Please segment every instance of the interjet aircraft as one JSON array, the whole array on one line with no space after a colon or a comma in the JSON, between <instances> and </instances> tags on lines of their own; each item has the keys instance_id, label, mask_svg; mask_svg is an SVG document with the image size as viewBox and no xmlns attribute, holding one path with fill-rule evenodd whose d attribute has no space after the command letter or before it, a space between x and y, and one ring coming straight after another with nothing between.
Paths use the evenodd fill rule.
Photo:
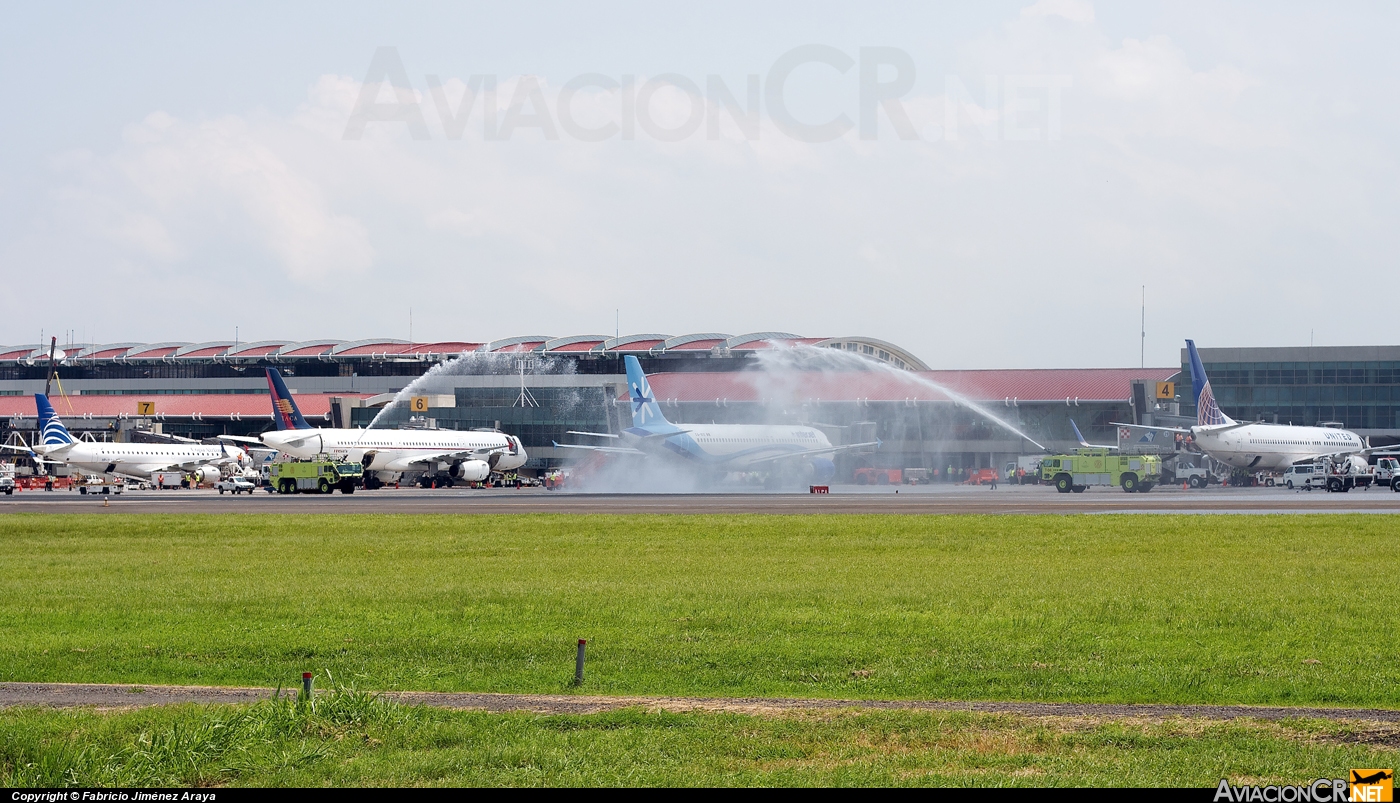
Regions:
<instances>
[{"instance_id":1,"label":"interjet aircraft","mask_svg":"<svg viewBox=\"0 0 1400 803\"><path fill-rule=\"evenodd\" d=\"M630 355L625 358L633 425L620 434L577 432L571 434L620 440L624 446L601 446L553 444L557 447L626 455L665 455L694 466L716 472L767 471L774 480L785 477L805 481L824 481L834 477L835 469L831 456L840 452L876 448L881 442L875 441L837 447L830 444L824 433L812 427L796 425L746 425L688 424L683 427L671 423L665 417L636 358Z\"/></svg>"},{"instance_id":2,"label":"interjet aircraft","mask_svg":"<svg viewBox=\"0 0 1400 803\"><path fill-rule=\"evenodd\" d=\"M313 428L302 415L279 372L271 367L266 369L276 430L262 433L257 439L223 436L229 439L257 442L298 458L327 455L339 460L361 462L368 478L374 472L374 483L395 482L405 472L441 473L463 481L485 481L495 471L509 471L523 466L528 458L525 450L516 437L492 431L469 431L422 429L369 429Z\"/></svg>"},{"instance_id":3,"label":"interjet aircraft","mask_svg":"<svg viewBox=\"0 0 1400 803\"><path fill-rule=\"evenodd\" d=\"M1396 450L1396 446L1372 447L1357 434L1343 429L1328 427L1283 425L1258 422L1238 422L1223 413L1215 399L1194 342L1187 339L1194 398L1197 404L1198 424L1187 429L1124 424L1117 425L1191 434L1197 446L1209 456L1230 466L1257 471L1281 471L1294 464L1327 456L1340 457L1349 455L1364 456L1374 452Z\"/></svg>"},{"instance_id":4,"label":"interjet aircraft","mask_svg":"<svg viewBox=\"0 0 1400 803\"><path fill-rule=\"evenodd\" d=\"M29 452L44 462L65 464L91 474L111 474L149 480L154 472L179 471L192 473L200 483L216 482L224 476L239 475L251 466L251 460L243 449L223 444L209 445L191 442L171 444L119 443L75 440L64 426L46 395L36 392L35 397L39 426L38 442L28 449L9 445L4 448Z\"/></svg>"}]
</instances>

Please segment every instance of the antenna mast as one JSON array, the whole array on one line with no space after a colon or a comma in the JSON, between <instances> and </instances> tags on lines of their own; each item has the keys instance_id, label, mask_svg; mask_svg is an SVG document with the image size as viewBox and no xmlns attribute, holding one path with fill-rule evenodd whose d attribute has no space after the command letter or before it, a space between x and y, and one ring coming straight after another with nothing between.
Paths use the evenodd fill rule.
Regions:
<instances>
[{"instance_id":1,"label":"antenna mast","mask_svg":"<svg viewBox=\"0 0 1400 803\"><path fill-rule=\"evenodd\" d=\"M538 403L526 386L525 379L525 374L527 370L532 370L534 366L534 360L518 359L516 363L520 379L520 393L517 399L512 406L527 407L539 407Z\"/></svg>"},{"instance_id":2,"label":"antenna mast","mask_svg":"<svg viewBox=\"0 0 1400 803\"><path fill-rule=\"evenodd\" d=\"M56 373L56 362L55 358L56 350L56 335L51 338L51 345L49 357L48 373L46 377L45 394L46 397L50 395L50 388Z\"/></svg>"}]
</instances>

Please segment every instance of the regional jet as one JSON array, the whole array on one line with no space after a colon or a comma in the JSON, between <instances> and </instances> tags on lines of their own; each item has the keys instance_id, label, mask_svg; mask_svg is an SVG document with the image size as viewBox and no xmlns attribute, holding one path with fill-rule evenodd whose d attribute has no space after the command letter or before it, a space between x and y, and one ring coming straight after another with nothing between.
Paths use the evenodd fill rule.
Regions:
<instances>
[{"instance_id":1,"label":"regional jet","mask_svg":"<svg viewBox=\"0 0 1400 803\"><path fill-rule=\"evenodd\" d=\"M252 465L249 456L240 448L223 444L208 445L191 442L171 444L119 443L75 440L61 421L46 394L35 393L39 427L38 442L27 448L7 445L3 448L26 451L42 462L68 465L87 473L112 474L148 480L155 472L176 470L193 473L199 482L216 483L221 477L241 474Z\"/></svg>"},{"instance_id":2,"label":"regional jet","mask_svg":"<svg viewBox=\"0 0 1400 803\"><path fill-rule=\"evenodd\" d=\"M360 462L368 475L374 471L373 483L394 482L405 472L443 473L463 481L484 481L495 471L509 471L524 465L528 457L518 438L492 431L313 428L302 415L279 372L270 366L266 370L276 430L262 433L258 438L223 437L229 439L260 443L298 458L328 455L341 460Z\"/></svg>"},{"instance_id":3,"label":"regional jet","mask_svg":"<svg viewBox=\"0 0 1400 803\"><path fill-rule=\"evenodd\" d=\"M840 452L878 448L880 440L837 447L831 444L823 432L811 427L787 425L674 425L665 418L636 357L628 355L624 357L634 424L619 434L570 431L571 434L619 440L624 446L573 445L554 443L556 447L625 455L665 455L691 465L722 472L768 471L773 482L784 476L805 481L823 481L834 477L835 469L831 456Z\"/></svg>"},{"instance_id":4,"label":"regional jet","mask_svg":"<svg viewBox=\"0 0 1400 803\"><path fill-rule=\"evenodd\" d=\"M1198 423L1190 428L1157 427L1133 424L1117 425L1190 434L1203 452L1215 459L1230 466L1256 471L1281 471L1294 464L1327 456L1364 455L1384 451L1396 451L1396 446L1372 447L1354 432L1331 427L1282 425L1259 422L1237 422L1224 414L1215 399L1194 342L1188 338L1187 343L1194 395L1197 403Z\"/></svg>"}]
</instances>

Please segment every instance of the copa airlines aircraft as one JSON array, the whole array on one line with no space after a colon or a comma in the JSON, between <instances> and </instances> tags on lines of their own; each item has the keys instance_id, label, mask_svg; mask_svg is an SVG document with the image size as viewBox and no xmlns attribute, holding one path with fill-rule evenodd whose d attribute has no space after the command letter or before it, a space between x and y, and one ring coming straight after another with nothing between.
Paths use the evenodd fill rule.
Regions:
<instances>
[{"instance_id":1,"label":"copa airlines aircraft","mask_svg":"<svg viewBox=\"0 0 1400 803\"><path fill-rule=\"evenodd\" d=\"M266 368L277 430L263 433L256 441L293 456L306 459L325 453L339 459L359 462L381 482L392 482L405 472L445 472L455 479L481 481L488 479L492 471L509 471L524 465L528 456L517 438L496 432L474 431L314 428L304 419L278 371L273 368Z\"/></svg>"},{"instance_id":2,"label":"copa airlines aircraft","mask_svg":"<svg viewBox=\"0 0 1400 803\"><path fill-rule=\"evenodd\" d=\"M192 443L166 444L116 443L75 440L60 420L46 395L35 393L40 432L38 441L29 451L47 462L66 464L87 473L114 474L148 480L154 472L176 470L194 473L200 482L216 482L223 476L241 473L251 465L249 457L243 450L235 446Z\"/></svg>"},{"instance_id":3,"label":"copa airlines aircraft","mask_svg":"<svg viewBox=\"0 0 1400 803\"><path fill-rule=\"evenodd\" d=\"M647 379L635 357L626 355L625 362L632 408L633 425L621 434L576 432L572 434L618 439L629 445L614 447L558 444L554 446L609 453L638 455L661 454L673 456L693 465L727 472L767 470L799 474L803 480L826 480L834 476L835 468L830 456L838 452L879 447L880 441L837 447L831 445L824 433L811 427L796 425L687 425L683 428L670 423L663 414L653 395Z\"/></svg>"},{"instance_id":4,"label":"copa airlines aircraft","mask_svg":"<svg viewBox=\"0 0 1400 803\"><path fill-rule=\"evenodd\" d=\"M1324 456L1363 455L1382 450L1395 451L1394 446L1372 448L1359 436L1347 430L1328 427L1283 425L1254 422L1237 422L1225 415L1216 402L1194 342L1186 339L1192 376L1193 392L1197 402L1198 424L1188 429L1121 424L1142 428L1191 434L1200 449L1214 459L1231 466L1258 471L1281 471L1298 462L1313 460Z\"/></svg>"}]
</instances>

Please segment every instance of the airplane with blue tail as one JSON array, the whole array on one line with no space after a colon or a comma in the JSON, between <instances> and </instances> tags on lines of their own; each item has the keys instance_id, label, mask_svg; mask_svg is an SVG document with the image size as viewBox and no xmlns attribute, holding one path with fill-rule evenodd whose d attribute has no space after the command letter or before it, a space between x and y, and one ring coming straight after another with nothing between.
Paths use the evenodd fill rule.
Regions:
<instances>
[{"instance_id":1,"label":"airplane with blue tail","mask_svg":"<svg viewBox=\"0 0 1400 803\"><path fill-rule=\"evenodd\" d=\"M1194 341L1186 341L1192 380L1192 390L1197 408L1197 424L1189 428L1149 426L1137 424L1119 423L1115 426L1189 434L1202 452L1227 465L1252 471L1281 471L1296 463L1311 461L1319 458L1352 456L1363 459L1368 454L1394 452L1396 446L1372 447L1359 435L1345 429L1321 426L1300 426L1253 422L1238 422L1226 415L1217 402Z\"/></svg>"},{"instance_id":2,"label":"airplane with blue tail","mask_svg":"<svg viewBox=\"0 0 1400 803\"><path fill-rule=\"evenodd\" d=\"M834 447L823 432L812 427L799 425L701 424L676 425L666 419L636 356L624 357L633 425L619 434L570 431L569 434L617 440L624 446L601 446L554 443L556 447L621 455L664 456L698 468L718 472L768 471L771 478L785 478L805 482L829 481L835 474L834 455L843 452L875 449L881 445L880 440Z\"/></svg>"},{"instance_id":3,"label":"airplane with blue tail","mask_svg":"<svg viewBox=\"0 0 1400 803\"><path fill-rule=\"evenodd\" d=\"M37 442L28 447L7 445L3 448L26 452L37 461L67 465L89 474L110 474L149 480L153 474L162 471L179 471L193 474L198 482L213 483L225 476L240 475L251 466L251 458L240 448L224 444L204 444L188 441L176 443L121 443L77 440L68 432L45 393L35 393L35 399L38 422Z\"/></svg>"}]
</instances>

